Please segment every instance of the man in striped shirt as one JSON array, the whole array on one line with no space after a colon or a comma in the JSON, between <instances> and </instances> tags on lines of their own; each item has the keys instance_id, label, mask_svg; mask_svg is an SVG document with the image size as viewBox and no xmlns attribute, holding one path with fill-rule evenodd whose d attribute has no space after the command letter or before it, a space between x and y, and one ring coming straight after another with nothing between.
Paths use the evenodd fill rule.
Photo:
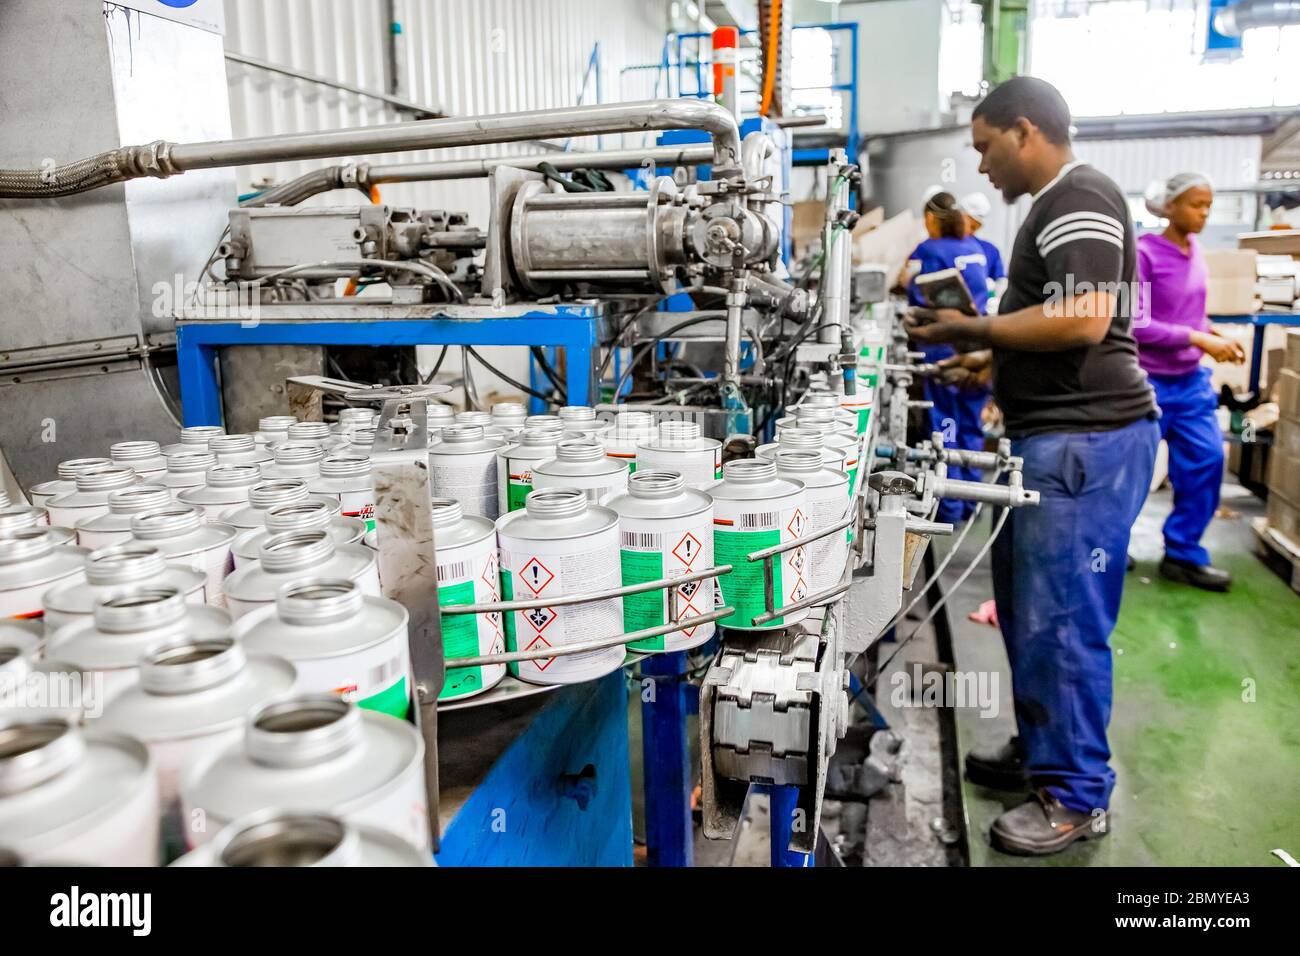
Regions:
<instances>
[{"instance_id":1,"label":"man in striped shirt","mask_svg":"<svg viewBox=\"0 0 1300 956\"><path fill-rule=\"evenodd\" d=\"M993 551L994 592L1013 677L1018 736L995 750L967 755L967 775L973 782L1003 788L1030 788L1031 799L1001 815L990 830L994 845L1011 853L1042 855L1058 852L1076 840L1104 836L1114 779L1107 736L1113 688L1110 637L1119 611L1130 530L1147 495L1159 435L1154 397L1139 364L1130 328L1136 245L1124 195L1108 177L1075 159L1070 145L1070 111L1055 87L1032 77L1018 77L999 86L973 111L972 143L982 156L980 169L1010 203L1026 193L1033 200L1009 260L1009 282L996 316L970 317L947 309L920 315L913 336L923 342L950 342L966 353L950 360L953 381L991 377L1015 454L1024 458L1024 485L1041 492L1041 505L1011 513Z\"/></svg>"}]
</instances>

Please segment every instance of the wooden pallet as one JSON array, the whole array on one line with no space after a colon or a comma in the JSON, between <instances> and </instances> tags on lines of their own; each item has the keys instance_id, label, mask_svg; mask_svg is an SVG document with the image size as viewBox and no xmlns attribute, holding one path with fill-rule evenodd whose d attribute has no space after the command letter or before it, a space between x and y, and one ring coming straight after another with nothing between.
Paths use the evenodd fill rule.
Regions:
<instances>
[{"instance_id":1,"label":"wooden pallet","mask_svg":"<svg viewBox=\"0 0 1300 956\"><path fill-rule=\"evenodd\" d=\"M1264 518L1256 518L1250 523L1256 538L1256 554L1263 562L1274 570L1288 582L1293 591L1300 594L1300 544L1290 538L1276 529L1269 526Z\"/></svg>"}]
</instances>

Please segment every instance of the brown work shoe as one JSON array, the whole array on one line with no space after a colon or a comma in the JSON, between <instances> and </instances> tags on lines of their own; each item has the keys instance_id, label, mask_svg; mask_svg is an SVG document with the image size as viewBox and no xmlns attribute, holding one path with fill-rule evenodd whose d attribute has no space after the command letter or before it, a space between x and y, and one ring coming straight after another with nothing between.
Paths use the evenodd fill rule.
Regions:
<instances>
[{"instance_id":1,"label":"brown work shoe","mask_svg":"<svg viewBox=\"0 0 1300 956\"><path fill-rule=\"evenodd\" d=\"M1028 801L1003 813L991 826L990 835L993 846L1009 854L1031 856L1045 856L1059 852L1077 840L1100 839L1108 832L1108 812L1102 811L1092 814L1071 809L1062 804L1045 789L1034 790Z\"/></svg>"}]
</instances>

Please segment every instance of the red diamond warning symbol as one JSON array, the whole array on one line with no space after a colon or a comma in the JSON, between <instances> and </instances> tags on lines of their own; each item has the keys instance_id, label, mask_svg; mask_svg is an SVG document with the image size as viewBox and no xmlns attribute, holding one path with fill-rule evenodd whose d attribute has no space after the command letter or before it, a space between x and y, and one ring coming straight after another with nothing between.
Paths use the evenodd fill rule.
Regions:
<instances>
[{"instance_id":1,"label":"red diamond warning symbol","mask_svg":"<svg viewBox=\"0 0 1300 956\"><path fill-rule=\"evenodd\" d=\"M541 647L549 648L553 646L548 642L539 634L533 641L526 646L526 650L535 650ZM539 670L544 670L554 662L555 658L547 658L545 659L528 661Z\"/></svg>"},{"instance_id":2,"label":"red diamond warning symbol","mask_svg":"<svg viewBox=\"0 0 1300 956\"><path fill-rule=\"evenodd\" d=\"M554 574L535 557L528 560L518 572L519 576L526 586L536 595L540 594L555 578Z\"/></svg>"},{"instance_id":3,"label":"red diamond warning symbol","mask_svg":"<svg viewBox=\"0 0 1300 956\"><path fill-rule=\"evenodd\" d=\"M499 574L500 570L499 559L495 549L489 552L481 578L495 594L495 590L499 584Z\"/></svg>"},{"instance_id":4,"label":"red diamond warning symbol","mask_svg":"<svg viewBox=\"0 0 1300 956\"><path fill-rule=\"evenodd\" d=\"M797 508L794 513L787 527L792 535L797 538L803 535L806 518L802 510Z\"/></svg>"},{"instance_id":5,"label":"red diamond warning symbol","mask_svg":"<svg viewBox=\"0 0 1300 956\"><path fill-rule=\"evenodd\" d=\"M684 607L679 610L678 618L683 620L692 617L699 616L701 612L688 602ZM681 628L682 632L689 637L693 635L696 629L699 625L694 625Z\"/></svg>"},{"instance_id":6,"label":"red diamond warning symbol","mask_svg":"<svg viewBox=\"0 0 1300 956\"><path fill-rule=\"evenodd\" d=\"M553 609L544 607L531 609L524 612L524 617L533 628L540 634L556 618L556 613Z\"/></svg>"},{"instance_id":7,"label":"red diamond warning symbol","mask_svg":"<svg viewBox=\"0 0 1300 956\"><path fill-rule=\"evenodd\" d=\"M678 587L678 592L689 604L700 588L701 582L697 580L685 583Z\"/></svg>"},{"instance_id":8,"label":"red diamond warning symbol","mask_svg":"<svg viewBox=\"0 0 1300 956\"><path fill-rule=\"evenodd\" d=\"M806 563L806 556L805 549L801 547L795 549L792 553L789 563L791 568L795 570L798 575L802 576Z\"/></svg>"},{"instance_id":9,"label":"red diamond warning symbol","mask_svg":"<svg viewBox=\"0 0 1300 956\"><path fill-rule=\"evenodd\" d=\"M687 532L672 549L673 554L688 568L689 568L702 548L699 541L693 534Z\"/></svg>"},{"instance_id":10,"label":"red diamond warning symbol","mask_svg":"<svg viewBox=\"0 0 1300 956\"><path fill-rule=\"evenodd\" d=\"M807 588L803 580L799 578L796 582L791 592L792 604L804 599L808 593Z\"/></svg>"}]
</instances>

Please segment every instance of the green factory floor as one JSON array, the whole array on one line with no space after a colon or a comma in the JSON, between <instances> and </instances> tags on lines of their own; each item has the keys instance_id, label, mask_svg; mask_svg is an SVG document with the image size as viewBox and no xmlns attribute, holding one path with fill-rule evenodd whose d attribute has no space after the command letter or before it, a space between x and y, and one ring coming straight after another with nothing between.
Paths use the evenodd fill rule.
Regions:
<instances>
[{"instance_id":1,"label":"green factory floor","mask_svg":"<svg viewBox=\"0 0 1300 956\"><path fill-rule=\"evenodd\" d=\"M1224 503L1237 517L1216 517L1205 539L1218 564L1234 574L1234 586L1228 595L1211 594L1168 582L1155 573L1162 551L1160 526L1171 505L1168 490L1152 494L1135 529L1131 551L1139 564L1127 579L1121 614L1112 642L1115 655L1115 695L1110 737L1117 783L1112 799L1110 833L1104 840L1077 843L1058 856L1034 861L1005 855L989 847L987 830L998 813L1023 799L963 783L972 865L1134 865L1138 866L1283 865L1270 851L1278 847L1300 857L1300 597L1255 557L1249 520L1264 511L1259 502L1232 482L1224 487ZM1014 729L1007 661L998 630L968 621L966 615L992 594L987 567L981 567L952 598L951 613L957 669L964 671L997 670L1001 702L996 716L982 717L976 708L957 710L959 741L963 755L973 745L1004 740ZM973 531L961 552L973 552L984 536ZM959 554L946 577L966 566Z\"/></svg>"}]
</instances>

